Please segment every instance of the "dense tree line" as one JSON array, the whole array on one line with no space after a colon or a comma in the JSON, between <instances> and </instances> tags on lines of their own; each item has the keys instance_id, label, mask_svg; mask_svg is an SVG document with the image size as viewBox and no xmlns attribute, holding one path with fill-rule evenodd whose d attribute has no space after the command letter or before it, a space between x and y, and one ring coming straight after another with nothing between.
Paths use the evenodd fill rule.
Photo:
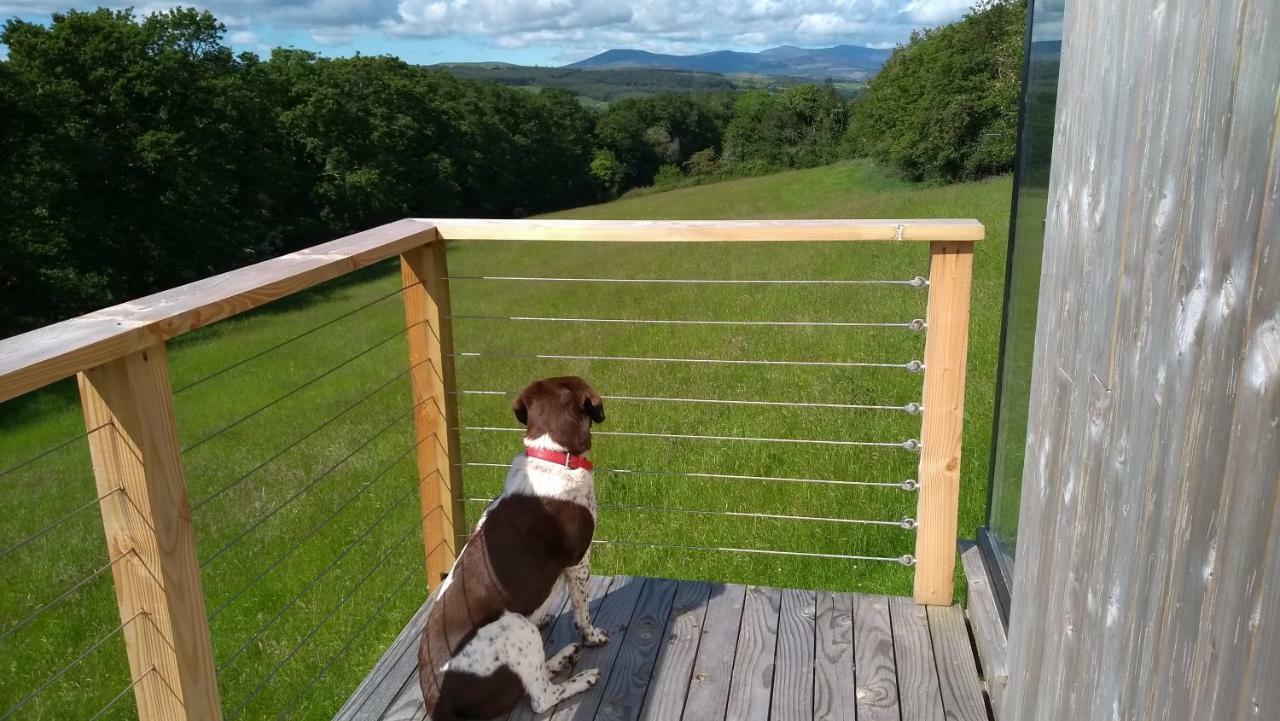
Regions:
<instances>
[{"instance_id":1,"label":"dense tree line","mask_svg":"<svg viewBox=\"0 0 1280 721\"><path fill-rule=\"evenodd\" d=\"M9 52L0 69L0 337L408 215L521 216L615 197L635 187L664 186L827 163L859 153L872 155L920 179L945 180L1006 171L1012 160L1022 0L987 0L960 24L912 36L861 98L850 103L831 85L803 84L770 91L665 92L617 101L593 111L564 89L527 90L474 80L387 57L324 58L302 50L275 50L269 58L234 53L223 42L223 27L208 13L181 8L140 18L129 11L68 12L45 25L10 19L0 35Z\"/></svg>"},{"instance_id":2,"label":"dense tree line","mask_svg":"<svg viewBox=\"0 0 1280 721\"><path fill-rule=\"evenodd\" d=\"M909 42L897 49L854 107L849 130L850 152L870 156L897 168L911 179L950 183L1005 172L1012 168L1018 118L1017 99L1021 73L1026 0L980 0L971 13L957 23L913 33Z\"/></svg>"},{"instance_id":3,"label":"dense tree line","mask_svg":"<svg viewBox=\"0 0 1280 721\"><path fill-rule=\"evenodd\" d=\"M0 71L0 337L390 220L414 214L515 216L577 205L601 197L588 171L594 146L595 117L566 91L549 89L536 93L472 82L386 57L324 59L300 50L276 50L267 61L250 54L235 55L222 41L223 28L207 13L182 8L138 18L128 11L73 12L55 16L48 26L10 19L0 36L10 52Z\"/></svg>"}]
</instances>

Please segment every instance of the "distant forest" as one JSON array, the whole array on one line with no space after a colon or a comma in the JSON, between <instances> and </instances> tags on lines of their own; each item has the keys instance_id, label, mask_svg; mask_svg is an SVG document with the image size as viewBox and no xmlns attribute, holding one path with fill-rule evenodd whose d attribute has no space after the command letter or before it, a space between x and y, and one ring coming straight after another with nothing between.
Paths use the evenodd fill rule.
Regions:
<instances>
[{"instance_id":1,"label":"distant forest","mask_svg":"<svg viewBox=\"0 0 1280 721\"><path fill-rule=\"evenodd\" d=\"M0 338L401 217L417 215L515 217L602 201L643 186L667 187L870 155L919 181L946 182L1008 171L1012 164L1025 0L983 0L973 13L952 26L915 34L892 58L859 99L849 101L832 85L801 84L776 91L698 87L618 100L601 109L588 108L564 88L518 89L383 57L323 58L304 50L276 49L267 60L225 46L223 26L207 12L179 9L146 15L104 9L55 15L48 25L9 19L0 35L10 52L0 71ZM694 85L719 76L687 73Z\"/></svg>"},{"instance_id":2,"label":"distant forest","mask_svg":"<svg viewBox=\"0 0 1280 721\"><path fill-rule=\"evenodd\" d=\"M547 87L564 89L582 98L606 103L622 99L674 92L731 92L738 86L729 78L721 74L691 71L643 68L584 70L572 68L525 66L496 63L447 63L431 67L449 72L460 78L481 81L490 81L509 86L536 89Z\"/></svg>"},{"instance_id":3,"label":"distant forest","mask_svg":"<svg viewBox=\"0 0 1280 721\"><path fill-rule=\"evenodd\" d=\"M814 79L779 75L736 75L732 77L712 72L641 67L584 69L568 67L523 66L503 63L445 63L429 67L442 70L464 79L495 82L504 85L534 90L545 88L560 88L572 93L588 106L599 107L618 100L647 97L667 93L688 93L729 92L753 89L780 91L789 87L813 83ZM841 82L833 85L846 100L856 97L862 88L857 83Z\"/></svg>"}]
</instances>

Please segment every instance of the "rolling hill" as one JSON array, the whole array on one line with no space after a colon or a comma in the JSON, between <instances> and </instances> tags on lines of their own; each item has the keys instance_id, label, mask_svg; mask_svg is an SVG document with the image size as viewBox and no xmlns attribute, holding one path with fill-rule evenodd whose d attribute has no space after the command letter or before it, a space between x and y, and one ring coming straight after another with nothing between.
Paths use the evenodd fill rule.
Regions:
<instances>
[{"instance_id":1,"label":"rolling hill","mask_svg":"<svg viewBox=\"0 0 1280 721\"><path fill-rule=\"evenodd\" d=\"M571 68L588 69L651 68L709 72L731 75L754 75L798 77L852 81L865 80L877 72L893 52L889 49L878 49L852 45L843 45L827 48L808 49L785 45L754 53L724 50L692 55L661 54L631 49L612 49L567 66Z\"/></svg>"}]
</instances>

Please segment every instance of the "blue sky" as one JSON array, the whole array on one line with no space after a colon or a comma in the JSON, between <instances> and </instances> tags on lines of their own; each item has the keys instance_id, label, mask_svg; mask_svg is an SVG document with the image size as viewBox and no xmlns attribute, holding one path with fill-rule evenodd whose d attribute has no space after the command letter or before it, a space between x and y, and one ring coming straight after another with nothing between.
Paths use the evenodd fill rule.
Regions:
<instances>
[{"instance_id":1,"label":"blue sky","mask_svg":"<svg viewBox=\"0 0 1280 721\"><path fill-rule=\"evenodd\" d=\"M816 47L847 43L886 48L904 40L912 29L954 21L966 11L973 0L203 0L195 5L211 11L228 26L227 41L236 49L265 53L278 46L312 49L328 55L391 54L422 64L450 61L498 60L526 64L559 65L578 60L610 48L636 48L659 52L690 53L721 49L757 50L782 44ZM35 0L0 2L0 16L47 22L51 12L97 7L135 7L140 14L179 3L147 1L82 3Z\"/></svg>"}]
</instances>

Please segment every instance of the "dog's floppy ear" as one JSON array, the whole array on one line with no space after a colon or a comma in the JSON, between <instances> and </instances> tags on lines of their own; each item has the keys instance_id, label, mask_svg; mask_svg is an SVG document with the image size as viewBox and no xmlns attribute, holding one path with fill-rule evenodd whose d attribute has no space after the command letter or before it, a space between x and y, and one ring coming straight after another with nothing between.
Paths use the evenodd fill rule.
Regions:
<instances>
[{"instance_id":1,"label":"dog's floppy ear","mask_svg":"<svg viewBox=\"0 0 1280 721\"><path fill-rule=\"evenodd\" d=\"M583 412L595 423L599 424L605 422L605 415L603 401L601 397L593 390L589 390L584 394L583 407Z\"/></svg>"},{"instance_id":2,"label":"dog's floppy ear","mask_svg":"<svg viewBox=\"0 0 1280 721\"><path fill-rule=\"evenodd\" d=\"M515 416L520 424L528 426L528 406L525 393L521 392L514 400L512 404L512 408Z\"/></svg>"}]
</instances>

